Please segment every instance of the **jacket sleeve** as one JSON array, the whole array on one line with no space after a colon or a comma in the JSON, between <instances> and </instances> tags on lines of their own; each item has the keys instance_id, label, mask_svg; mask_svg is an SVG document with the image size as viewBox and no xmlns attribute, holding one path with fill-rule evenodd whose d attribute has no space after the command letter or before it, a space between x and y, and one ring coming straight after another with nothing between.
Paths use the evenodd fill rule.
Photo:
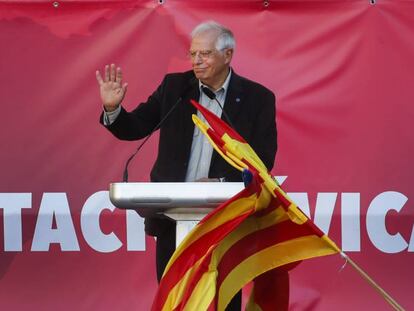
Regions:
<instances>
[{"instance_id":1,"label":"jacket sleeve","mask_svg":"<svg viewBox=\"0 0 414 311\"><path fill-rule=\"evenodd\" d=\"M251 139L251 145L262 161L270 172L273 168L277 149L277 139L276 116L276 111L275 96L272 92L268 91L263 99L261 107L256 116L256 120Z\"/></svg>"},{"instance_id":2,"label":"jacket sleeve","mask_svg":"<svg viewBox=\"0 0 414 311\"><path fill-rule=\"evenodd\" d=\"M249 127L251 132L247 140L250 145L254 150L265 165L268 170L271 171L274 165L277 148L276 110L275 103L275 96L271 91L267 90L259 96L260 98L259 102L255 103L254 108L253 118L251 119L252 123ZM238 171L229 165L223 175L226 181L233 182L242 181L242 173Z\"/></svg>"}]
</instances>

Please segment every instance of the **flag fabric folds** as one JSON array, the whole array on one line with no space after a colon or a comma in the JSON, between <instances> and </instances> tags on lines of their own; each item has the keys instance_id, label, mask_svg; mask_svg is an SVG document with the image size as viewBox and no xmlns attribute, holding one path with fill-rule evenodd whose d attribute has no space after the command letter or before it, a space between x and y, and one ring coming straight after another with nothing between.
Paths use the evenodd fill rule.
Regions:
<instances>
[{"instance_id":1,"label":"flag fabric folds","mask_svg":"<svg viewBox=\"0 0 414 311\"><path fill-rule=\"evenodd\" d=\"M183 310L223 310L233 297L244 285L257 278L259 285L277 275L277 268L306 259L342 252L288 197L269 173L261 160L241 136L223 121L193 100L193 105L202 113L208 124L203 123L195 114L192 120L206 136L215 149L227 162L240 171L247 170L252 174L252 180L242 191L207 215L188 235L178 247L167 265L152 307L152 311ZM255 286L247 308L251 310L276 310L266 299L278 296L256 292L265 288L271 293L273 289L265 286Z\"/></svg>"}]
</instances>

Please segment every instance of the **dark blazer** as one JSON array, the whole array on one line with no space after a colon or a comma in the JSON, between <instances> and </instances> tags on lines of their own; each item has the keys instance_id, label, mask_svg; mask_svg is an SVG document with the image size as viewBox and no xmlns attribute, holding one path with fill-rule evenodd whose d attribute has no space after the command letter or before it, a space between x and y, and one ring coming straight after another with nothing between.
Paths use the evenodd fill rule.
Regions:
<instances>
[{"instance_id":1,"label":"dark blazer","mask_svg":"<svg viewBox=\"0 0 414 311\"><path fill-rule=\"evenodd\" d=\"M136 140L147 136L177 101L182 98L176 108L161 126L160 133L158 155L151 172L151 181L158 182L181 182L185 179L190 153L194 128L191 115L197 113L195 108L189 103L190 99L198 100L200 95L199 84L192 71L188 72L167 74L159 87L147 100L129 113L122 108L121 112L115 122L106 127L118 138L124 140ZM227 93L224 109L230 118L236 130L253 148L270 171L273 167L277 146L277 136L275 120L275 96L271 91L259 84L237 75L233 70ZM241 181L241 173L234 169L214 151L208 177L213 178L223 177L228 181ZM225 121L224 113L222 117ZM103 119L101 115L101 124Z\"/></svg>"}]
</instances>

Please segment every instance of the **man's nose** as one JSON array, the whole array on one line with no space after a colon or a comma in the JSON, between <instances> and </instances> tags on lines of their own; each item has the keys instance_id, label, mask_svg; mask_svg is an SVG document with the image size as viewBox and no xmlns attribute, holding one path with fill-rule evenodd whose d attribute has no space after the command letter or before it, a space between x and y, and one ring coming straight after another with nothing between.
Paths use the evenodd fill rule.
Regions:
<instances>
[{"instance_id":1,"label":"man's nose","mask_svg":"<svg viewBox=\"0 0 414 311\"><path fill-rule=\"evenodd\" d=\"M194 64L201 64L203 61L202 56L201 58L200 53L195 53L197 54L193 57L192 62Z\"/></svg>"}]
</instances>

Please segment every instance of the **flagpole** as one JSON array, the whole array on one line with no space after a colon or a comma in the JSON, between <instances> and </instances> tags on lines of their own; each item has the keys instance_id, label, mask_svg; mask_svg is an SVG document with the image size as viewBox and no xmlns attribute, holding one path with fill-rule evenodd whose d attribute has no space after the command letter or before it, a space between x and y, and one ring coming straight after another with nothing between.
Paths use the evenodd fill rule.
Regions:
<instances>
[{"instance_id":1,"label":"flagpole","mask_svg":"<svg viewBox=\"0 0 414 311\"><path fill-rule=\"evenodd\" d=\"M348 262L349 262L354 269L372 286L378 291L381 295L394 309L395 310L400 311L404 311L404 308L397 303L386 291L379 286L376 282L351 259L348 255L343 252L340 252L341 256Z\"/></svg>"}]
</instances>

